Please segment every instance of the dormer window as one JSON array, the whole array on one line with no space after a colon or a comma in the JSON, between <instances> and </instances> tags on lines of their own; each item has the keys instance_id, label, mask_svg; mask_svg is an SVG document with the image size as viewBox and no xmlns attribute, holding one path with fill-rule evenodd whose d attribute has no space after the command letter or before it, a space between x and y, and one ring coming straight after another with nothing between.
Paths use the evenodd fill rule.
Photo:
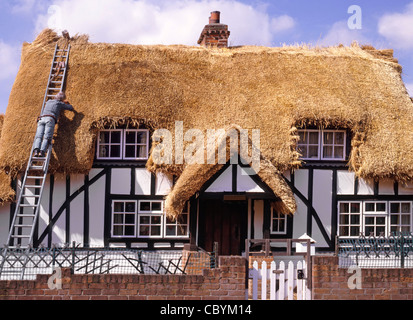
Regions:
<instances>
[{"instance_id":1,"label":"dormer window","mask_svg":"<svg viewBox=\"0 0 413 320\"><path fill-rule=\"evenodd\" d=\"M148 160L149 138L149 129L103 129L105 130L100 130L97 141L97 151L96 158L99 160Z\"/></svg>"},{"instance_id":2,"label":"dormer window","mask_svg":"<svg viewBox=\"0 0 413 320\"><path fill-rule=\"evenodd\" d=\"M310 129L300 129L298 131L300 139L298 143L298 150L302 155L302 160L314 160L337 161L345 160L346 156L346 130L332 130Z\"/></svg>"}]
</instances>

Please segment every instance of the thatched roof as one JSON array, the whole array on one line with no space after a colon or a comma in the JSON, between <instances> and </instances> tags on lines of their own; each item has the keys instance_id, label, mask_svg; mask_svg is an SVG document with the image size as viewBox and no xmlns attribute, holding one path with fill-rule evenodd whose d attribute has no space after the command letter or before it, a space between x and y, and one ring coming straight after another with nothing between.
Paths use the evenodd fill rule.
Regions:
<instances>
[{"instance_id":1,"label":"thatched roof","mask_svg":"<svg viewBox=\"0 0 413 320\"><path fill-rule=\"evenodd\" d=\"M82 36L72 39L66 90L68 98L79 113L65 112L61 118L56 133L51 172L86 173L92 167L95 151L95 142L98 129L109 123L113 125L123 121L147 124L152 128L165 128L173 131L175 121L183 121L184 129L195 128L203 130L237 125L245 129L260 129L261 137L260 149L264 157L280 172L300 166L299 155L296 151L296 126L310 124L335 126L349 129L353 132L352 151L348 167L361 177L409 180L413 177L413 136L411 131L413 105L401 78L401 68L390 52L354 45L350 47L310 48L303 46L289 46L274 48L249 46L220 49L185 46L149 46L120 44L88 43L87 37ZM11 93L0 143L0 165L12 174L24 169L35 133L36 118L40 111L55 43L63 40L50 30L44 30L33 43L23 45L21 66ZM185 167L170 167L163 168L179 174Z\"/></svg>"},{"instance_id":2,"label":"thatched roof","mask_svg":"<svg viewBox=\"0 0 413 320\"><path fill-rule=\"evenodd\" d=\"M231 130L236 130L237 135L242 128L235 125L231 125L223 130L216 137L207 147L214 151L204 164L190 164L185 166L171 192L167 195L165 203L165 212L170 216L175 217L181 213L187 201L195 194L202 189L206 182L210 180L215 174L225 167L224 164L228 163L234 155L237 156L242 153L239 148L225 148L226 153L224 161L220 162L218 158L219 149L230 144L229 138ZM251 173L254 171L258 176L269 188L280 201L276 201L278 211L285 214L293 214L296 210L296 202L292 191L286 182L281 172L275 168L271 162L261 155L257 168L251 167ZM249 148L248 156L252 157L252 148L256 147L251 139L247 139ZM148 162L148 167L151 168L152 162L150 158ZM205 152L205 159L209 156ZM238 163L239 159L234 162Z\"/></svg>"},{"instance_id":3,"label":"thatched roof","mask_svg":"<svg viewBox=\"0 0 413 320\"><path fill-rule=\"evenodd\" d=\"M4 204L5 203L14 199L15 193L13 189L11 187L11 176L6 173L5 171L1 170L0 171L0 205ZM4 120L4 114L0 114L0 138L1 136Z\"/></svg>"}]
</instances>

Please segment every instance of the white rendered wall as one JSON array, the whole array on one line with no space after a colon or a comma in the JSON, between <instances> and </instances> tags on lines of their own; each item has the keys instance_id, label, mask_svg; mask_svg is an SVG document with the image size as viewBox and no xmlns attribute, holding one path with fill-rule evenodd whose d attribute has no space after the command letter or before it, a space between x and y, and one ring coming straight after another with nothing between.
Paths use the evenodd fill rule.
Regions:
<instances>
[{"instance_id":1,"label":"white rendered wall","mask_svg":"<svg viewBox=\"0 0 413 320\"><path fill-rule=\"evenodd\" d=\"M6 244L9 230L10 218L10 203L5 203L7 204L0 205L0 247L2 247Z\"/></svg>"},{"instance_id":2,"label":"white rendered wall","mask_svg":"<svg viewBox=\"0 0 413 320\"><path fill-rule=\"evenodd\" d=\"M167 195L170 191L173 185L172 177L171 175L167 175L163 173L159 173L156 175L156 179L155 194L158 195Z\"/></svg>"},{"instance_id":3,"label":"white rendered wall","mask_svg":"<svg viewBox=\"0 0 413 320\"><path fill-rule=\"evenodd\" d=\"M151 174L147 169L143 168L138 168L136 169L135 170L135 194L138 195L150 195L151 189Z\"/></svg>"},{"instance_id":4,"label":"white rendered wall","mask_svg":"<svg viewBox=\"0 0 413 320\"><path fill-rule=\"evenodd\" d=\"M105 177L104 175L101 177L89 187L89 242L91 247L100 247L104 246L104 230L105 196ZM98 173L103 169L92 169L89 175L89 179L91 179Z\"/></svg>"},{"instance_id":5,"label":"white rendered wall","mask_svg":"<svg viewBox=\"0 0 413 320\"><path fill-rule=\"evenodd\" d=\"M63 175L56 175L54 183L53 202L53 215L55 215L60 208L64 203L66 199L66 177ZM66 237L66 210L64 210L54 226L52 230L52 244L64 244ZM44 242L48 243L47 242L47 236Z\"/></svg>"},{"instance_id":6,"label":"white rendered wall","mask_svg":"<svg viewBox=\"0 0 413 320\"><path fill-rule=\"evenodd\" d=\"M129 195L131 190L131 170L133 169L127 168L123 168L119 169L112 169L111 180L111 193L114 194Z\"/></svg>"},{"instance_id":7,"label":"white rendered wall","mask_svg":"<svg viewBox=\"0 0 413 320\"><path fill-rule=\"evenodd\" d=\"M205 192L231 192L232 190L232 167L231 165L226 168L206 190Z\"/></svg>"},{"instance_id":8,"label":"white rendered wall","mask_svg":"<svg viewBox=\"0 0 413 320\"><path fill-rule=\"evenodd\" d=\"M249 192L260 193L264 193L264 190L260 187L257 184L251 177L251 176L247 174L247 171L238 165L237 166L237 184L236 188L237 192Z\"/></svg>"},{"instance_id":9,"label":"white rendered wall","mask_svg":"<svg viewBox=\"0 0 413 320\"><path fill-rule=\"evenodd\" d=\"M69 240L71 244L74 240L78 245L79 243L83 246L84 219L84 192L81 192L70 204L70 238ZM77 174L70 176L70 194L71 194L80 188L84 183L84 175Z\"/></svg>"},{"instance_id":10,"label":"white rendered wall","mask_svg":"<svg viewBox=\"0 0 413 320\"><path fill-rule=\"evenodd\" d=\"M324 228L328 235L331 236L331 219L332 197L332 178L333 172L330 170L314 170L313 177L313 207L321 221ZM322 246L320 247L328 246L321 232L319 227L314 218L313 217L312 226L312 235L311 237L317 241L316 246Z\"/></svg>"},{"instance_id":11,"label":"white rendered wall","mask_svg":"<svg viewBox=\"0 0 413 320\"><path fill-rule=\"evenodd\" d=\"M338 170L337 173L337 194L340 195L350 195L354 194L355 182L355 176L354 172L351 172L342 170Z\"/></svg>"}]
</instances>

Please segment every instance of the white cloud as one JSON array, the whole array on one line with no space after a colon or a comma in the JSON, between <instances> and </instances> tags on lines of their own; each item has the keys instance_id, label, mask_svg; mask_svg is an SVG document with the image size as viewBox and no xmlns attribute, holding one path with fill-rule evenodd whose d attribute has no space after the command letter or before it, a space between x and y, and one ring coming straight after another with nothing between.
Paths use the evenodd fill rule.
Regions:
<instances>
[{"instance_id":1,"label":"white cloud","mask_svg":"<svg viewBox=\"0 0 413 320\"><path fill-rule=\"evenodd\" d=\"M387 14L381 17L378 24L378 31L380 35L384 36L389 43L396 48L405 49L413 49L413 38L412 34L413 18L413 2L408 5L403 13L395 13Z\"/></svg>"},{"instance_id":2,"label":"white cloud","mask_svg":"<svg viewBox=\"0 0 413 320\"><path fill-rule=\"evenodd\" d=\"M271 19L271 31L275 33L283 32L287 30L289 30L295 27L295 20L291 17L287 15L281 15L283 16L276 17Z\"/></svg>"},{"instance_id":3,"label":"white cloud","mask_svg":"<svg viewBox=\"0 0 413 320\"><path fill-rule=\"evenodd\" d=\"M20 62L20 49L4 42L0 38L0 81L8 80L12 79L16 76Z\"/></svg>"},{"instance_id":4,"label":"white cloud","mask_svg":"<svg viewBox=\"0 0 413 320\"><path fill-rule=\"evenodd\" d=\"M221 23L227 24L231 33L229 40L230 45L271 45L275 34L293 28L295 24L294 20L290 16L270 17L264 5L255 7L233 0L192 0L172 1L160 0L156 1L134 0L53 0L48 12L38 16L36 27L37 33L46 27L51 27L59 31L66 29L72 34L88 34L92 42L117 42L137 44L180 44L195 45L204 25L208 23L208 18L211 11L221 11Z\"/></svg>"},{"instance_id":5,"label":"white cloud","mask_svg":"<svg viewBox=\"0 0 413 320\"><path fill-rule=\"evenodd\" d=\"M318 40L316 44L323 46L332 46L340 44L346 45L350 45L354 41L355 41L361 44L366 44L370 43L366 36L364 36L362 30L356 29L353 30L348 27L347 21L339 21L334 23L325 36Z\"/></svg>"}]
</instances>

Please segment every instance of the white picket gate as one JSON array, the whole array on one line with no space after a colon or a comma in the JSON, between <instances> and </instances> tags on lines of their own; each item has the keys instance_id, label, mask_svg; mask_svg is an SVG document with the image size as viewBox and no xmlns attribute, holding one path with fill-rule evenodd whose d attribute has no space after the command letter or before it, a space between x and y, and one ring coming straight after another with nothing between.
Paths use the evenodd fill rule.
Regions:
<instances>
[{"instance_id":1,"label":"white picket gate","mask_svg":"<svg viewBox=\"0 0 413 320\"><path fill-rule=\"evenodd\" d=\"M253 267L249 273L249 278L252 279L252 300L258 300L259 292L259 281L261 285L261 290L260 299L263 300L289 300L311 300L311 291L308 287L307 278L308 274L305 260L300 260L295 265L293 261L289 261L287 265L284 261L280 261L277 268L276 262L272 261L269 268L267 268L267 261L262 261L260 269L257 261L253 261ZM269 288L267 287L269 281Z\"/></svg>"}]
</instances>

